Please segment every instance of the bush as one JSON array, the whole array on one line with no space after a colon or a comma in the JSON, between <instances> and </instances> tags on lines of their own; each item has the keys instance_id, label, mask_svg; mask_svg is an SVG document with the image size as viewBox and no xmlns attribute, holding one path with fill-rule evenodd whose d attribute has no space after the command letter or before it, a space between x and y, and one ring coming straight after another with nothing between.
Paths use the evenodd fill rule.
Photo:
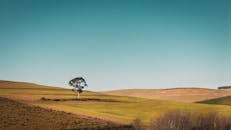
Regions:
<instances>
[{"instance_id":1,"label":"bush","mask_svg":"<svg viewBox=\"0 0 231 130\"><path fill-rule=\"evenodd\" d=\"M231 130L231 117L224 117L220 116L216 113L210 113L208 114L204 114L198 115L195 121L196 122L193 128L191 129L194 130Z\"/></svg>"},{"instance_id":2,"label":"bush","mask_svg":"<svg viewBox=\"0 0 231 130\"><path fill-rule=\"evenodd\" d=\"M46 101L47 99L44 97L41 98L42 101Z\"/></svg>"},{"instance_id":3,"label":"bush","mask_svg":"<svg viewBox=\"0 0 231 130\"><path fill-rule=\"evenodd\" d=\"M163 116L156 120L152 120L151 122L150 129L153 130L231 130L231 117L224 117L220 116L216 113L200 114L192 114L188 112L171 111L164 114Z\"/></svg>"},{"instance_id":4,"label":"bush","mask_svg":"<svg viewBox=\"0 0 231 130\"><path fill-rule=\"evenodd\" d=\"M189 130L191 124L190 123L190 115L187 113L182 113L178 111L172 111L167 113L162 117L156 120L157 121L152 121L151 124L151 130Z\"/></svg>"},{"instance_id":5,"label":"bush","mask_svg":"<svg viewBox=\"0 0 231 130\"><path fill-rule=\"evenodd\" d=\"M142 126L141 125L141 120L137 118L133 120L132 125L133 129L136 130L143 130Z\"/></svg>"}]
</instances>

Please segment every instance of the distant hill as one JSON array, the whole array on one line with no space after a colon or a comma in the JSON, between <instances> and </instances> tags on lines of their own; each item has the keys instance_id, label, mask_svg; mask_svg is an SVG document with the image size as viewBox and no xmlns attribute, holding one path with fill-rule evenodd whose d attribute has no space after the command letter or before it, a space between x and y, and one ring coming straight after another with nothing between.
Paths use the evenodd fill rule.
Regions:
<instances>
[{"instance_id":1,"label":"distant hill","mask_svg":"<svg viewBox=\"0 0 231 130\"><path fill-rule=\"evenodd\" d=\"M46 114L52 114L47 117L42 114L37 113L36 116L41 116L33 118L33 110L30 111L30 108L34 109L34 107L38 106L47 110L64 111L65 113L69 113L76 114L77 117L87 116L90 121L87 125L87 128L91 128L95 126L94 121L98 120L102 120L102 124L96 124L100 127L107 122L110 124L115 124L119 127L118 129L126 128L130 128L133 120L137 118L141 120L141 124L148 127L151 119L155 120L167 112L176 110L193 113L203 113L218 111L221 116L231 116L230 110L231 106L223 105L211 105L195 103L189 103L169 101L141 98L125 96L118 96L106 94L99 92L84 91L77 101L76 96L70 89L66 89L54 87L50 87L31 83L20 82L0 81L0 97L10 99L17 102L22 102L28 106L33 106L27 109L26 105L22 107L18 106L9 106L4 103L0 102L0 112L4 114L0 114L0 119L1 121L0 126L4 124L10 124L9 127L14 126L15 123L24 125L28 125L28 127L18 127L24 129L28 129L34 124L30 124L34 120L39 124L38 120L47 118L52 116L53 112ZM19 113L22 115L28 115L28 118L23 118L22 122L15 117L15 120L11 120L14 115L4 115L6 112L9 114L15 113ZM163 92L162 95L174 95L169 92L175 91L180 92L178 91L182 89L169 89L165 90L159 90L154 94L158 94L159 92ZM72 122L72 116L71 116L64 119L64 124L65 126L65 121L70 119L70 123L76 124L75 122ZM209 89L204 89L200 90L196 89L198 93L206 91L212 91ZM151 90L142 90L147 92L143 94L144 96L148 92L152 92ZM188 92L188 89L184 89L188 95L193 92ZM57 117L53 119L63 120L63 118ZM47 122L41 121L41 126L42 124L46 125ZM67 127L71 129L72 124L68 124ZM85 124L85 121L81 122L77 123L78 124ZM13 111L11 112L7 112L8 109ZM62 115L61 113L61 117L65 116L66 114ZM135 90L133 91L139 92L143 92ZM3 127L5 128L0 127L2 129L9 128ZM89 123L93 120L94 119L93 123ZM182 100L185 97L181 97ZM46 129L48 127L42 127ZM37 129L33 127L32 129Z\"/></svg>"},{"instance_id":2,"label":"distant hill","mask_svg":"<svg viewBox=\"0 0 231 130\"><path fill-rule=\"evenodd\" d=\"M231 96L226 96L224 97L216 98L202 101L199 101L198 103L211 104L226 105L231 105Z\"/></svg>"},{"instance_id":3,"label":"distant hill","mask_svg":"<svg viewBox=\"0 0 231 130\"><path fill-rule=\"evenodd\" d=\"M194 102L204 100L221 97L227 96L231 95L231 91L229 90L219 90L203 88L173 88L171 89L130 89L116 90L104 92L102 93L113 95L128 96L145 98L152 99L157 99L173 101L188 102Z\"/></svg>"},{"instance_id":4,"label":"distant hill","mask_svg":"<svg viewBox=\"0 0 231 130\"><path fill-rule=\"evenodd\" d=\"M33 83L24 82L12 81L0 80L1 89L5 89L3 88L10 89L16 89L14 88L23 89L62 89L62 88L50 86L41 85Z\"/></svg>"}]
</instances>

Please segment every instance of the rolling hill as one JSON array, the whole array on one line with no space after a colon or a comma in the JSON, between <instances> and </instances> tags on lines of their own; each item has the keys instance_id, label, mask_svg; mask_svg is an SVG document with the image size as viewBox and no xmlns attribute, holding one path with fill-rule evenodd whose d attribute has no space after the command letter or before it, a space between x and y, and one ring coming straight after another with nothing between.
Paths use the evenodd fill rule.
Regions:
<instances>
[{"instance_id":1,"label":"rolling hill","mask_svg":"<svg viewBox=\"0 0 231 130\"><path fill-rule=\"evenodd\" d=\"M187 102L194 102L204 100L221 97L227 96L231 95L231 91L229 90L220 90L201 88L174 88L172 89L130 89L118 90L103 92L105 94L115 95L126 96L138 97L150 99L156 99L172 101Z\"/></svg>"},{"instance_id":2,"label":"rolling hill","mask_svg":"<svg viewBox=\"0 0 231 130\"><path fill-rule=\"evenodd\" d=\"M34 106L29 106L29 105L5 98L0 97L0 114L1 112L0 118L1 122L0 123L0 129L8 129L6 130L13 129L21 130L26 129L80 129L95 129L110 129L123 128L120 125L105 121L94 118L86 117L72 114L60 111L56 111L49 109L45 109L40 107Z\"/></svg>"},{"instance_id":3,"label":"rolling hill","mask_svg":"<svg viewBox=\"0 0 231 130\"><path fill-rule=\"evenodd\" d=\"M224 97L216 98L202 101L197 102L199 103L210 104L225 105L231 105L231 96L226 96Z\"/></svg>"},{"instance_id":4,"label":"rolling hill","mask_svg":"<svg viewBox=\"0 0 231 130\"><path fill-rule=\"evenodd\" d=\"M195 113L205 113L217 111L221 115L227 116L231 116L231 106L219 105L212 105L193 103L189 103L170 101L166 101L154 99L137 98L137 97L122 96L110 95L102 93L96 92L84 91L81 95L81 100L77 100L75 95L70 89L66 89L46 86L28 83L16 82L4 81L0 81L0 97L2 97L10 99L27 104L31 106L38 106L42 108L55 110L73 114L86 116L99 119L106 121L113 122L116 124L125 125L129 125L134 119L138 118L144 126L148 126L151 119L155 120L166 112L174 110L187 111Z\"/></svg>"}]
</instances>

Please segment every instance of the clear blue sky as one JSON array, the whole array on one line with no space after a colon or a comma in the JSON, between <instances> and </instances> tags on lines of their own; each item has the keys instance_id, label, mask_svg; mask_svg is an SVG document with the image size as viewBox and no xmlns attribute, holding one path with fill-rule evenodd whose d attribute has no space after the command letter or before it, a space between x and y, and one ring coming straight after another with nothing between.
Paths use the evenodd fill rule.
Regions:
<instances>
[{"instance_id":1,"label":"clear blue sky","mask_svg":"<svg viewBox=\"0 0 231 130\"><path fill-rule=\"evenodd\" d=\"M9 80L23 81L55 86L68 87L67 81L77 76L84 76L88 82L90 90L107 90L127 88L159 88L182 87L204 87L213 88L224 85L231 85L231 2L227 0L138 0L19 0L0 0L0 79Z\"/></svg>"}]
</instances>

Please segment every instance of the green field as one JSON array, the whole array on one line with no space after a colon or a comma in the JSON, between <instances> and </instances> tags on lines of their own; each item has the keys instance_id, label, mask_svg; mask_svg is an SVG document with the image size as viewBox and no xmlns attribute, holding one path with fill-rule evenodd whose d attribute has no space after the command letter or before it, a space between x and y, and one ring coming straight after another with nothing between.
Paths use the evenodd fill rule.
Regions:
<instances>
[{"instance_id":1,"label":"green field","mask_svg":"<svg viewBox=\"0 0 231 130\"><path fill-rule=\"evenodd\" d=\"M224 105L230 105L231 107L231 96L227 96L223 97L217 98L201 101L197 103L211 104Z\"/></svg>"},{"instance_id":2,"label":"green field","mask_svg":"<svg viewBox=\"0 0 231 130\"><path fill-rule=\"evenodd\" d=\"M148 125L151 119L156 119L166 112L174 110L178 110L190 112L203 113L211 112L215 111L222 115L231 116L231 106L223 105L213 105L192 103L188 103L168 101L149 99L131 97L123 96L118 96L108 95L100 93L94 92L83 92L81 95L81 100L76 100L76 96L74 94L71 90L54 87L45 86L28 83L1 81L0 82L0 96L5 97L23 102L28 104L35 105L46 108L51 108L57 110L68 112L76 114L89 116L98 118L123 124L130 124L135 118L139 118L144 126ZM41 98L47 99L42 101Z\"/></svg>"}]
</instances>

